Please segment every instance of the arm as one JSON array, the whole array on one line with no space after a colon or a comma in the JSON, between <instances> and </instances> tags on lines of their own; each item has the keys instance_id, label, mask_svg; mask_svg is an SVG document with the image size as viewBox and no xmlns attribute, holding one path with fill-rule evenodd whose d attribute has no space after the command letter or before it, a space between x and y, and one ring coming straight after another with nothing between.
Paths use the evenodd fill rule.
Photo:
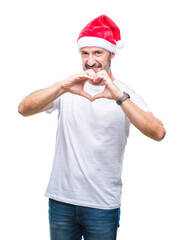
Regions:
<instances>
[{"instance_id":1,"label":"arm","mask_svg":"<svg viewBox=\"0 0 184 240\"><path fill-rule=\"evenodd\" d=\"M146 112L144 111L136 105L129 99L128 99L123 102L120 105L122 109L126 115L129 119L131 123L145 135L157 141L161 141L164 137L166 133L166 132L161 121L155 117L154 116L151 112ZM100 71L102 72L99 72L94 80L98 82L99 79L103 79L103 80L105 84L105 88L103 92L98 94L93 97L93 99L95 99L103 97L110 99L112 99L116 101L122 97L124 93L116 86L105 71Z\"/></svg>"},{"instance_id":2,"label":"arm","mask_svg":"<svg viewBox=\"0 0 184 240\"><path fill-rule=\"evenodd\" d=\"M80 95L87 98L91 101L92 101L92 97L87 93L83 90L84 85L87 80L91 80L94 73L91 69L86 71L78 74L76 74L62 81L60 81L48 88L36 91L29 95L24 99L23 99L19 105L18 110L21 115L26 116L31 116L31 115L39 113L49 109L53 107L54 101L56 99L63 94L67 92Z\"/></svg>"},{"instance_id":3,"label":"arm","mask_svg":"<svg viewBox=\"0 0 184 240\"><path fill-rule=\"evenodd\" d=\"M145 135L157 141L161 141L164 137L166 133L164 128L162 122L158 119L150 112L146 112L141 109L137 106L129 99L128 99L123 102L120 105L122 109L129 119L131 123ZM121 97L123 95L122 91L121 93Z\"/></svg>"},{"instance_id":4,"label":"arm","mask_svg":"<svg viewBox=\"0 0 184 240\"><path fill-rule=\"evenodd\" d=\"M58 82L52 86L51 87L34 92L29 95L24 99L23 99L19 105L18 110L20 114L26 117L27 116L31 116L31 115L39 113L49 109L53 107L54 101L54 100L60 96L65 93L65 89L62 86L62 82Z\"/></svg>"}]
</instances>

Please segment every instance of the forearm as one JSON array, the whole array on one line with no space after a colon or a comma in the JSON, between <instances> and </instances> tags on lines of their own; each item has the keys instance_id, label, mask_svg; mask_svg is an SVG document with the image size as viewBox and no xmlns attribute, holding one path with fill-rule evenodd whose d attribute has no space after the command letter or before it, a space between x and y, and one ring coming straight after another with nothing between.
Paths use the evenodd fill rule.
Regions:
<instances>
[{"instance_id":1,"label":"forearm","mask_svg":"<svg viewBox=\"0 0 184 240\"><path fill-rule=\"evenodd\" d=\"M166 132L161 121L155 117L154 116L151 112L146 112L141 109L137 106L129 99L127 99L120 105L122 109L129 119L131 123L145 135L157 141L161 141L164 137Z\"/></svg>"},{"instance_id":2,"label":"forearm","mask_svg":"<svg viewBox=\"0 0 184 240\"><path fill-rule=\"evenodd\" d=\"M65 93L66 90L62 87L62 81L58 82L52 86L51 87L34 92L21 101L18 108L19 113L24 116L28 116L41 112L45 107L51 103L60 96Z\"/></svg>"}]
</instances>

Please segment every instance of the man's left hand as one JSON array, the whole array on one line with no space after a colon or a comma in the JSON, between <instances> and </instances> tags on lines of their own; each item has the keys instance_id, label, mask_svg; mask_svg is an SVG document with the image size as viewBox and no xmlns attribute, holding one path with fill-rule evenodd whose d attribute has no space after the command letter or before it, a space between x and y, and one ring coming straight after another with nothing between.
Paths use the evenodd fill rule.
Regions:
<instances>
[{"instance_id":1,"label":"man's left hand","mask_svg":"<svg viewBox=\"0 0 184 240\"><path fill-rule=\"evenodd\" d=\"M96 74L96 76L93 80L94 83L98 83L100 81L102 83L104 83L105 87L104 91L93 96L93 102L96 99L100 98L104 98L116 100L116 101L123 96L123 94L119 88L114 84L112 80L109 76L108 74L104 69Z\"/></svg>"}]
</instances>

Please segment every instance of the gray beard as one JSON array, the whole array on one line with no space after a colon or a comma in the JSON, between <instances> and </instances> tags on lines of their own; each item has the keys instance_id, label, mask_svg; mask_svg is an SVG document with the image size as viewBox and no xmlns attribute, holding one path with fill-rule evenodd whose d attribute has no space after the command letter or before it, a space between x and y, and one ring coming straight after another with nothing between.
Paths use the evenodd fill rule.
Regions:
<instances>
[{"instance_id":1,"label":"gray beard","mask_svg":"<svg viewBox=\"0 0 184 240\"><path fill-rule=\"evenodd\" d=\"M106 71L109 75L111 68L111 52L109 52L108 60L107 61L107 65L103 68L102 69L102 70L106 70ZM90 67L94 66L98 67L102 67L102 65L100 64L95 65L97 64L95 64L91 66L90 66L87 64L86 63L84 67L83 65L83 69L84 71L90 69Z\"/></svg>"}]
</instances>

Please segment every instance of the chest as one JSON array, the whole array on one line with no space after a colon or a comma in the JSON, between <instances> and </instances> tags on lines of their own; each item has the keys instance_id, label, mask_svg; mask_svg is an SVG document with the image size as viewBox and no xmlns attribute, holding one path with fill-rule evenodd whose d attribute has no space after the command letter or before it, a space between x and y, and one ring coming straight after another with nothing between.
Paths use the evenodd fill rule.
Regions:
<instances>
[{"instance_id":1,"label":"chest","mask_svg":"<svg viewBox=\"0 0 184 240\"><path fill-rule=\"evenodd\" d=\"M123 125L126 119L125 115L123 111L120 106L118 106L114 100L109 100L104 98L98 99L93 102L91 102L87 99L78 95L71 94L67 94L61 103L60 113L62 118L66 125L67 124L83 127L90 126L88 127L97 128L118 128Z\"/></svg>"}]
</instances>

